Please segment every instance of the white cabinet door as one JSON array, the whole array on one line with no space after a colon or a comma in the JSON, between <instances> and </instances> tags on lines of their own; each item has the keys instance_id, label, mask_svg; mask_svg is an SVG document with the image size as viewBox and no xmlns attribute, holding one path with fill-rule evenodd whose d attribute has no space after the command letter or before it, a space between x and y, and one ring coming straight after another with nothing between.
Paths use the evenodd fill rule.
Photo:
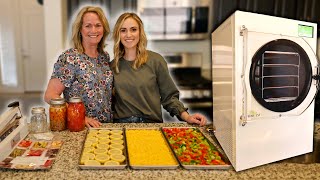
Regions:
<instances>
[{"instance_id":1,"label":"white cabinet door","mask_svg":"<svg viewBox=\"0 0 320 180\"><path fill-rule=\"evenodd\" d=\"M20 5L21 29L22 46L21 51L23 66L23 72L24 90L25 92L36 91L44 91L47 77L46 68L45 44L44 29L44 10L43 6L39 4L36 0L22 0L24 1L19 1Z\"/></svg>"},{"instance_id":2,"label":"white cabinet door","mask_svg":"<svg viewBox=\"0 0 320 180\"><path fill-rule=\"evenodd\" d=\"M23 85L19 80L19 55L16 53L19 53L19 42L17 37L18 33L18 25L16 16L15 16L17 12L14 11L16 5L14 1L0 1L0 93L5 92L19 92L23 91Z\"/></svg>"}]
</instances>

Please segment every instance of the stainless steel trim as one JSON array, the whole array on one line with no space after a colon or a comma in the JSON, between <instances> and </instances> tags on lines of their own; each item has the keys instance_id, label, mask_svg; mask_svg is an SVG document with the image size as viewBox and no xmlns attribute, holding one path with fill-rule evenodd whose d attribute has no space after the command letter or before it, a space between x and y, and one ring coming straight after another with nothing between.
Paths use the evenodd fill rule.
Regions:
<instances>
[{"instance_id":1,"label":"stainless steel trim","mask_svg":"<svg viewBox=\"0 0 320 180\"><path fill-rule=\"evenodd\" d=\"M195 24L196 18L195 20L196 12L196 8L194 7L192 7L192 11L191 26L191 32L195 32Z\"/></svg>"},{"instance_id":2,"label":"stainless steel trim","mask_svg":"<svg viewBox=\"0 0 320 180\"><path fill-rule=\"evenodd\" d=\"M168 7L196 7L207 6L209 7L212 2L212 0L199 0L201 1L197 0L165 0L165 6ZM138 0L138 2L141 1L147 1L145 0Z\"/></svg>"},{"instance_id":3,"label":"stainless steel trim","mask_svg":"<svg viewBox=\"0 0 320 180\"><path fill-rule=\"evenodd\" d=\"M213 103L211 102L200 102L188 103L184 102L184 105L190 108L207 108L212 107Z\"/></svg>"},{"instance_id":4,"label":"stainless steel trim","mask_svg":"<svg viewBox=\"0 0 320 180\"><path fill-rule=\"evenodd\" d=\"M185 90L181 90L180 88L180 98L183 99L196 99L211 98L211 90L195 89Z\"/></svg>"},{"instance_id":5,"label":"stainless steel trim","mask_svg":"<svg viewBox=\"0 0 320 180\"><path fill-rule=\"evenodd\" d=\"M161 53L165 59L171 57L176 56L180 56L181 58L181 63L172 63L168 62L168 67L171 68L179 68L183 67L188 68L192 68L196 67L197 68L201 68L202 64L202 53Z\"/></svg>"},{"instance_id":6,"label":"stainless steel trim","mask_svg":"<svg viewBox=\"0 0 320 180\"><path fill-rule=\"evenodd\" d=\"M293 52L289 52L275 51L265 51L265 53L275 54L279 54L292 55L299 55L299 53Z\"/></svg>"},{"instance_id":7,"label":"stainless steel trim","mask_svg":"<svg viewBox=\"0 0 320 180\"><path fill-rule=\"evenodd\" d=\"M202 39L208 39L210 36L210 34L206 33L193 33L191 34L159 34L157 35L153 34L149 34L148 37L149 40L182 40L197 39L201 40Z\"/></svg>"}]
</instances>

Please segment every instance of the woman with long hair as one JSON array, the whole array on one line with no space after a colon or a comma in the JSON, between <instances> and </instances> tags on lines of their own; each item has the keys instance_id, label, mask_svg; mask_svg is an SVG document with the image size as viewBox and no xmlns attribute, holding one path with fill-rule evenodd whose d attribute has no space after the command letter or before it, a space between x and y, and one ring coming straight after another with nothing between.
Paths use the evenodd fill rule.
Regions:
<instances>
[{"instance_id":1,"label":"woman with long hair","mask_svg":"<svg viewBox=\"0 0 320 180\"><path fill-rule=\"evenodd\" d=\"M187 109L179 99L179 92L172 79L169 73L166 61L164 59L160 54L147 50L147 39L141 19L134 13L123 13L118 19L115 25L113 33L114 45L114 59L111 66L114 72L114 118L113 122L125 123L128 122L148 122L152 123L163 122L161 110L161 105L173 116L175 116L179 119L190 123L194 123L202 125L206 125L206 118L202 115L197 113L192 115L188 114Z\"/></svg>"},{"instance_id":2,"label":"woman with long hair","mask_svg":"<svg viewBox=\"0 0 320 180\"><path fill-rule=\"evenodd\" d=\"M76 17L72 27L72 41L73 47L62 53L55 64L52 75L45 93L45 100L48 104L52 98L58 98L63 92L64 98L68 101L70 97L79 96L84 103L86 111L85 124L89 127L99 127L102 122L111 122L112 120L111 106L113 75L109 65L110 61L110 58L108 53L104 51L105 41L110 32L109 24L105 16L103 11L100 7L86 6L80 10Z\"/></svg>"}]
</instances>

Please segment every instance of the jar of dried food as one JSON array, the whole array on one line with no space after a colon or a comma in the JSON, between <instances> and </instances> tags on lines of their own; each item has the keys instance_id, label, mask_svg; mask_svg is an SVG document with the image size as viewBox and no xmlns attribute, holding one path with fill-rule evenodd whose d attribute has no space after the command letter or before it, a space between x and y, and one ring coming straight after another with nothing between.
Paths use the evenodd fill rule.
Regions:
<instances>
[{"instance_id":1,"label":"jar of dried food","mask_svg":"<svg viewBox=\"0 0 320 180\"><path fill-rule=\"evenodd\" d=\"M80 97L73 97L69 99L69 102L67 110L67 125L69 130L75 132L83 130L85 126L85 107Z\"/></svg>"},{"instance_id":2,"label":"jar of dried food","mask_svg":"<svg viewBox=\"0 0 320 180\"><path fill-rule=\"evenodd\" d=\"M55 99L51 99L50 104L49 112L50 120L50 129L53 131L62 131L66 129L67 123L67 108L66 103L64 98L53 98Z\"/></svg>"},{"instance_id":3,"label":"jar of dried food","mask_svg":"<svg viewBox=\"0 0 320 180\"><path fill-rule=\"evenodd\" d=\"M30 133L43 133L48 131L48 127L47 118L44 107L33 107L31 111L32 114L30 123Z\"/></svg>"}]
</instances>

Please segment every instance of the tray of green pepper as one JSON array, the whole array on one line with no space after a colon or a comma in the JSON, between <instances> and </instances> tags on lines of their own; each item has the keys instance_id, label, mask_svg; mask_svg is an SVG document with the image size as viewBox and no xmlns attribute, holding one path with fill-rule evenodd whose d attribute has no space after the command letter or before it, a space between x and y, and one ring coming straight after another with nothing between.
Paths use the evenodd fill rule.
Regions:
<instances>
[{"instance_id":1,"label":"tray of green pepper","mask_svg":"<svg viewBox=\"0 0 320 180\"><path fill-rule=\"evenodd\" d=\"M178 160L181 166L186 169L230 169L231 165L227 158L205 137L199 128L193 127L163 127L161 129L165 136L171 148Z\"/></svg>"}]
</instances>

